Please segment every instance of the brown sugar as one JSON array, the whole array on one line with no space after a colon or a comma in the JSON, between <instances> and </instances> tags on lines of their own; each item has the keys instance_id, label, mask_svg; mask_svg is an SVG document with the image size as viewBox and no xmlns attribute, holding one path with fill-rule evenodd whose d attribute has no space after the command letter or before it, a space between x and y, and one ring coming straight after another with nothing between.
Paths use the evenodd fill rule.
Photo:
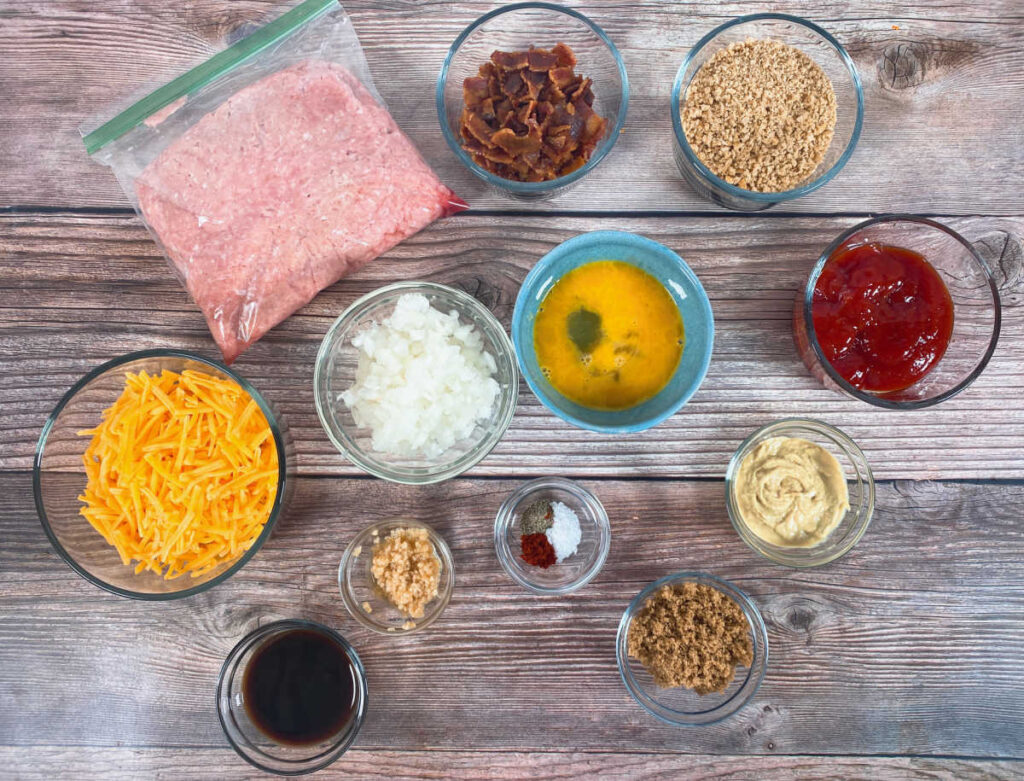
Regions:
<instances>
[{"instance_id":1,"label":"brown sugar","mask_svg":"<svg viewBox=\"0 0 1024 781\"><path fill-rule=\"evenodd\" d=\"M724 690L733 679L737 665L750 666L753 661L753 649L749 625L741 609L731 597L708 585L689 582L675 585L665 585L652 595L630 623L627 636L628 654L639 660L662 688L687 687L702 695Z\"/></svg>"},{"instance_id":2,"label":"brown sugar","mask_svg":"<svg viewBox=\"0 0 1024 781\"><path fill-rule=\"evenodd\" d=\"M835 91L826 73L807 55L798 49L776 41L750 40L722 48L700 67L687 89L681 117L686 139L698 158L718 177L738 187L759 192L780 192L793 189L810 176L823 160L833 138L837 117Z\"/></svg>"},{"instance_id":3,"label":"brown sugar","mask_svg":"<svg viewBox=\"0 0 1024 781\"><path fill-rule=\"evenodd\" d=\"M422 618L427 604L437 596L440 579L441 564L426 529L411 527L394 529L387 537L374 545L372 557L371 570L374 580L384 595L402 614L412 618Z\"/></svg>"}]
</instances>

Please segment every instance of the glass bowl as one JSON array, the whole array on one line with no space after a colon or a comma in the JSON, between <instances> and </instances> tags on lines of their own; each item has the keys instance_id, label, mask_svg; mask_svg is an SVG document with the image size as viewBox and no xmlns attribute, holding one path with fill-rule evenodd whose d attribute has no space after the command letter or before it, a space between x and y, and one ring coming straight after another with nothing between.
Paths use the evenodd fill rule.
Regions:
<instances>
[{"instance_id":1,"label":"glass bowl","mask_svg":"<svg viewBox=\"0 0 1024 781\"><path fill-rule=\"evenodd\" d=\"M725 479L727 511L734 528L746 544L759 554L777 563L793 567L814 567L836 560L852 549L866 532L872 518L875 500L874 480L870 467L861 449L843 431L822 422L808 419L791 418L781 420L758 429L741 444L730 460ZM835 457L841 467L847 482L850 507L828 538L817 546L804 548L779 546L764 540L748 527L739 510L735 483L738 470L745 457L763 441L773 437L801 438L822 447Z\"/></svg>"},{"instance_id":2,"label":"glass bowl","mask_svg":"<svg viewBox=\"0 0 1024 781\"><path fill-rule=\"evenodd\" d=\"M716 723L738 712L753 698L760 686L766 672L769 654L766 628L758 608L744 592L725 580L701 572L680 572L662 578L644 588L632 601L625 611L619 623L616 644L616 655L620 675L630 695L647 711L662 721L674 726L702 726ZM663 586L681 584L691 582L711 586L732 598L740 607L749 624L753 650L753 662L749 668L737 668L735 677L723 692L700 695L687 688L660 688L638 659L628 656L627 636L630 624L652 595Z\"/></svg>"},{"instance_id":3,"label":"glass bowl","mask_svg":"<svg viewBox=\"0 0 1024 781\"><path fill-rule=\"evenodd\" d=\"M365 671L355 650L339 633L316 622L294 619L272 622L251 632L234 647L223 664L217 684L216 700L219 719L229 743L242 758L262 771L287 776L306 774L323 768L335 761L352 746L364 721L368 701ZM307 630L319 633L342 648L351 661L354 672L354 699L353 716L340 732L321 742L309 745L286 745L278 743L260 731L250 719L245 707L243 685L246 669L256 653L270 641L284 633L296 630Z\"/></svg>"},{"instance_id":4,"label":"glass bowl","mask_svg":"<svg viewBox=\"0 0 1024 781\"><path fill-rule=\"evenodd\" d=\"M455 583L454 561L450 549L442 537L431 527L417 521L397 519L373 524L355 537L344 552L339 565L338 578L341 597L348 612L363 626L381 634L406 634L424 629L438 619L450 601ZM438 594L426 607L424 617L411 619L389 602L376 584L371 569L373 546L388 536L393 530L399 528L414 528L425 529L441 565Z\"/></svg>"},{"instance_id":5,"label":"glass bowl","mask_svg":"<svg viewBox=\"0 0 1024 781\"><path fill-rule=\"evenodd\" d=\"M935 221L910 215L885 215L862 222L837 237L822 254L812 269L794 304L794 336L798 351L809 370L827 387L878 407L890 409L918 409L937 404L956 395L974 382L987 365L996 347L1001 327L1001 304L996 284L988 267L969 242L949 228ZM844 379L828 362L815 334L812 311L814 290L824 266L840 249L875 242L912 250L924 256L940 275L952 298L954 313L953 331L945 354L933 368L917 382L902 391L879 393L857 389Z\"/></svg>"},{"instance_id":6,"label":"glass bowl","mask_svg":"<svg viewBox=\"0 0 1024 781\"><path fill-rule=\"evenodd\" d=\"M760 211L781 202L801 197L823 186L836 176L852 155L860 134L863 120L863 92L861 82L853 61L842 46L826 31L809 21L785 14L766 13L738 17L714 29L700 40L683 60L672 89L671 108L674 133L674 155L677 166L684 178L699 195L729 209L744 211ZM749 39L769 39L787 44L807 54L829 77L836 95L837 123L831 144L820 164L800 186L783 192L763 193L737 187L716 176L697 156L686 139L680 113L688 87L700 67L716 53L733 43L743 42Z\"/></svg>"},{"instance_id":7,"label":"glass bowl","mask_svg":"<svg viewBox=\"0 0 1024 781\"><path fill-rule=\"evenodd\" d=\"M504 570L518 583L534 593L548 595L568 594L579 589L592 580L601 570L609 554L611 535L610 523L606 511L595 495L580 485L567 479L553 477L533 480L521 486L504 501L497 514L494 529L494 539L496 554ZM546 569L529 565L521 557L522 550L520 524L522 511L534 502L541 501L562 502L575 512L580 522L582 536L576 553Z\"/></svg>"},{"instance_id":8,"label":"glass bowl","mask_svg":"<svg viewBox=\"0 0 1024 781\"><path fill-rule=\"evenodd\" d=\"M710 363L714 336L714 323L710 302L699 280L679 255L663 245L639 235L618 231L596 231L575 236L559 245L541 259L528 274L517 295L512 322L512 336L519 365L532 391L543 404L560 418L580 428L606 433L634 433L653 427L679 410L695 393L703 381ZM537 361L533 338L534 323L541 304L551 286L572 269L596 260L618 260L637 266L660 281L677 305L684 323L685 345L678 366L666 386L653 397L630 408L609 411L588 408L565 398L547 379Z\"/></svg>"},{"instance_id":9,"label":"glass bowl","mask_svg":"<svg viewBox=\"0 0 1024 781\"><path fill-rule=\"evenodd\" d=\"M398 483L425 484L443 481L463 473L484 458L500 440L514 416L518 393L518 377L512 345L503 327L487 308L467 293L436 283L411 281L385 286L357 300L334 323L325 335L316 359L314 375L316 409L324 429L337 449L351 461L370 474ZM471 436L458 442L437 457L397 457L373 449L370 431L357 425L341 394L355 382L359 351L351 344L353 337L391 314L398 299L406 293L423 294L433 307L444 312L457 311L462 323L472 323L481 334L485 349L494 359L497 369L494 377L500 388L500 394L488 418L477 424Z\"/></svg>"},{"instance_id":10,"label":"glass bowl","mask_svg":"<svg viewBox=\"0 0 1024 781\"><path fill-rule=\"evenodd\" d=\"M240 569L255 555L270 536L291 492L290 472L291 442L282 419L251 384L235 372L222 364L188 352L159 349L131 353L105 363L88 373L65 394L45 423L37 446L33 468L33 489L37 511L45 533L60 556L79 574L97 586L121 596L146 600L165 600L188 597L221 583ZM279 471L277 495L264 529L249 549L235 559L194 578L184 575L170 581L150 571L136 573L133 566L123 564L118 554L78 511L82 505L78 498L87 484L82 458L90 442L90 437L79 436L78 432L92 428L101 422L103 412L115 402L124 389L124 377L127 372L159 373L165 370L180 372L186 369L199 370L237 383L259 406L268 421L278 451Z\"/></svg>"},{"instance_id":11,"label":"glass bowl","mask_svg":"<svg viewBox=\"0 0 1024 781\"><path fill-rule=\"evenodd\" d=\"M625 66L618 50L601 28L577 11L548 3L529 2L505 6L483 15L461 33L451 46L438 77L436 92L436 106L443 136L456 157L475 175L501 193L524 200L551 197L578 182L597 166L612 149L625 122L629 96L629 88ZM479 67L487 61L494 50L521 51L531 47L549 48L560 42L570 46L578 58L576 72L593 80L594 110L609 121L607 133L584 166L562 177L545 182L521 182L502 178L478 166L461 146L459 124L463 106L463 83L466 77L477 76Z\"/></svg>"}]
</instances>

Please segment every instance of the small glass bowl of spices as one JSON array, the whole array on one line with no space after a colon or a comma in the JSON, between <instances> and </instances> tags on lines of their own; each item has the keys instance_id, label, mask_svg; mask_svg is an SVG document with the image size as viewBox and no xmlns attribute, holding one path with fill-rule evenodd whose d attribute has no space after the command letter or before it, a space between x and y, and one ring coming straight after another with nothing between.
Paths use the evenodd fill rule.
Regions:
<instances>
[{"instance_id":1,"label":"small glass bowl of spices","mask_svg":"<svg viewBox=\"0 0 1024 781\"><path fill-rule=\"evenodd\" d=\"M454 588L454 566L450 549L442 537L426 524L409 520L391 520L372 525L354 538L342 556L339 568L339 587L345 607L354 618L369 629L384 634L404 634L427 627L439 617L449 602Z\"/></svg>"},{"instance_id":2,"label":"small glass bowl of spices","mask_svg":"<svg viewBox=\"0 0 1024 781\"><path fill-rule=\"evenodd\" d=\"M739 447L730 461L725 478L727 510L733 525L740 537L756 552L777 563L793 567L814 567L836 560L851 550L866 532L873 514L875 495L873 476L865 456L851 438L838 429L816 420L792 418L781 420L756 430Z\"/></svg>"},{"instance_id":3,"label":"small glass bowl of spices","mask_svg":"<svg viewBox=\"0 0 1024 781\"><path fill-rule=\"evenodd\" d=\"M759 610L747 595L725 580L700 572L681 572L661 578L643 589L630 603L619 624L616 649L619 672L629 693L646 711L672 726L700 726L716 723L739 711L754 697L765 675L768 658L767 631Z\"/></svg>"},{"instance_id":4,"label":"small glass bowl of spices","mask_svg":"<svg viewBox=\"0 0 1024 781\"><path fill-rule=\"evenodd\" d=\"M566 594L581 588L598 574L607 557L610 546L610 523L606 512L596 496L575 482L562 478L540 478L523 485L507 498L497 513L494 531L497 557L508 574L527 589L539 594Z\"/></svg>"},{"instance_id":5,"label":"small glass bowl of spices","mask_svg":"<svg viewBox=\"0 0 1024 781\"><path fill-rule=\"evenodd\" d=\"M672 90L671 109L674 132L674 157L682 176L699 195L729 209L756 212L815 191L836 176L852 155L861 131L863 116L863 90L854 62L833 35L807 20L783 14L767 13L738 17L714 29L698 42L681 64Z\"/></svg>"}]
</instances>

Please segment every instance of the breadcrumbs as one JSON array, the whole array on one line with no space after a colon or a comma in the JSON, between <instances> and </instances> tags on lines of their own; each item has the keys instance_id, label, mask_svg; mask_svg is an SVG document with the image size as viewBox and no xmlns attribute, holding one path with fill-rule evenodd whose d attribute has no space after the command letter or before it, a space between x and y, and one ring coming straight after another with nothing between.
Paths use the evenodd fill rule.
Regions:
<instances>
[{"instance_id":1,"label":"breadcrumbs","mask_svg":"<svg viewBox=\"0 0 1024 781\"><path fill-rule=\"evenodd\" d=\"M749 625L741 609L731 597L708 585L689 582L683 584L665 585L652 595L630 623L627 636L628 655L638 659L660 687L669 688L685 686L701 695L725 690L733 679L736 665L750 666L753 661L753 649Z\"/></svg>"},{"instance_id":2,"label":"breadcrumbs","mask_svg":"<svg viewBox=\"0 0 1024 781\"><path fill-rule=\"evenodd\" d=\"M780 42L767 40L746 40L721 49L700 67L687 89L681 117L687 141L699 159L717 176L740 188L760 192L781 192L795 188L812 174L824 158L832 140L837 119L836 98L833 86L825 72L805 52Z\"/></svg>"},{"instance_id":3,"label":"breadcrumbs","mask_svg":"<svg viewBox=\"0 0 1024 781\"><path fill-rule=\"evenodd\" d=\"M426 605L437 596L440 579L441 564L426 529L410 527L394 529L386 538L374 545L371 566L373 578L387 600L393 604L402 614L412 618L422 618Z\"/></svg>"}]
</instances>

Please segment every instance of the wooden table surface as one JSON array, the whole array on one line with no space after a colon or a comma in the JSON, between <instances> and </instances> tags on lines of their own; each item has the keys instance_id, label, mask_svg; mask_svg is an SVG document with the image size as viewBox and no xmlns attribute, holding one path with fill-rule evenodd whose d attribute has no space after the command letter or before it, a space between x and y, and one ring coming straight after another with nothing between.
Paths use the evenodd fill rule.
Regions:
<instances>
[{"instance_id":1,"label":"wooden table surface","mask_svg":"<svg viewBox=\"0 0 1024 781\"><path fill-rule=\"evenodd\" d=\"M633 90L625 131L609 159L571 193L538 205L508 201L485 191L443 146L433 106L433 82L450 41L491 2L348 1L380 93L428 161L474 209L431 227L325 292L247 351L237 368L283 409L297 440L299 479L293 507L265 548L234 578L203 595L161 605L110 596L77 577L48 545L34 512L30 471L35 440L55 402L84 371L126 351L170 346L218 356L203 320L167 267L108 170L87 159L76 129L131 93L162 81L254 28L275 6L260 0L0 0L0 496L0 776L21 778L235 778L255 772L229 749L215 714L213 691L223 657L242 636L261 623L292 615L322 621L349 636L366 664L372 706L355 748L322 775L348 778L651 777L1024 778L1024 78L1024 11L1019 0L807 3L573 2L605 28L624 54ZM523 385L517 417L495 452L459 480L420 489L366 479L333 450L317 422L312 403L313 358L328 324L356 297L393 279L426 278L459 286L479 297L507 326L518 285L535 261L564 238L599 227L636 231L664 242L686 258L709 292L717 322L715 353L706 382L682 412L646 434L610 438L572 429L549 414ZM836 234L872 213L906 211L935 216L972 241L994 270L1005 308L1001 342L987 371L967 392L933 409L906 413L880 411L825 390L807 374L794 351L789 322L792 297L817 255ZM802 13L832 31L853 55L865 86L865 127L854 158L830 185L779 210L757 215L731 214L697 198L680 179L671 160L669 89L681 56L708 30L733 16L764 10ZM655 721L630 700L615 670L614 637L620 613L640 587L679 569L702 569L732 580L756 599L768 626L771 657L765 683L746 710L713 727L678 730ZM843 428L862 446L878 478L878 508L866 538L842 561L809 572L786 569L761 560L736 537L725 514L722 477L733 449L755 427L787 415L813 416ZM524 479L548 473L578 477L600 496L613 522L612 554L596 581L567 598L531 597L501 572L490 541L493 516L503 497ZM395 515L434 523L451 543L459 578L444 619L423 634L399 640L370 634L345 613L335 586L336 563L349 538L373 520Z\"/></svg>"}]
</instances>

